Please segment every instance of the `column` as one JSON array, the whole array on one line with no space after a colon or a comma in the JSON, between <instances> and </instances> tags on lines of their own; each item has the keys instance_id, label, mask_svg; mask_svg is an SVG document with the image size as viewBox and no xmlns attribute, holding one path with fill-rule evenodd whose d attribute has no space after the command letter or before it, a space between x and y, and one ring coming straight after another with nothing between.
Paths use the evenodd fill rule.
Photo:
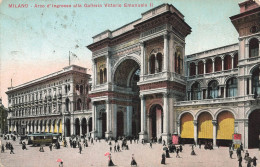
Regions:
<instances>
[{"instance_id":1,"label":"column","mask_svg":"<svg viewBox=\"0 0 260 167\"><path fill-rule=\"evenodd\" d=\"M147 138L146 122L146 106L145 106L146 104L144 95L140 95L141 103L141 132L139 134L139 140L143 140L142 139L146 140Z\"/></svg>"},{"instance_id":2,"label":"column","mask_svg":"<svg viewBox=\"0 0 260 167\"><path fill-rule=\"evenodd\" d=\"M179 119L177 122L177 132L180 137L181 132L181 128L180 121Z\"/></svg>"},{"instance_id":3,"label":"column","mask_svg":"<svg viewBox=\"0 0 260 167\"><path fill-rule=\"evenodd\" d=\"M244 145L245 149L248 149L248 120L249 119L245 120L244 125L245 129L244 136ZM243 135L242 134L242 136L243 136Z\"/></svg>"},{"instance_id":4,"label":"column","mask_svg":"<svg viewBox=\"0 0 260 167\"><path fill-rule=\"evenodd\" d=\"M97 117L96 113L97 115L96 110L96 102L93 102L92 106L93 110L92 115L93 120L92 121L92 130L93 128L92 133L92 138L95 138L97 133Z\"/></svg>"},{"instance_id":5,"label":"column","mask_svg":"<svg viewBox=\"0 0 260 167\"><path fill-rule=\"evenodd\" d=\"M213 72L214 74L215 70L215 61L216 60L212 59Z\"/></svg>"},{"instance_id":6,"label":"column","mask_svg":"<svg viewBox=\"0 0 260 167\"><path fill-rule=\"evenodd\" d=\"M234 56L235 55L231 56L232 62L231 67L233 70L234 66Z\"/></svg>"},{"instance_id":7,"label":"column","mask_svg":"<svg viewBox=\"0 0 260 167\"><path fill-rule=\"evenodd\" d=\"M193 121L194 125L194 141L197 146L198 141L198 137L197 128L197 124L198 126L197 120L195 120Z\"/></svg>"},{"instance_id":8,"label":"column","mask_svg":"<svg viewBox=\"0 0 260 167\"><path fill-rule=\"evenodd\" d=\"M127 136L131 136L132 134L132 106L127 106L126 116L127 114L126 118L127 116L127 133L126 131Z\"/></svg>"},{"instance_id":9,"label":"column","mask_svg":"<svg viewBox=\"0 0 260 167\"><path fill-rule=\"evenodd\" d=\"M196 75L198 75L198 64L197 63L195 64L196 70Z\"/></svg>"},{"instance_id":10,"label":"column","mask_svg":"<svg viewBox=\"0 0 260 167\"><path fill-rule=\"evenodd\" d=\"M107 75L107 83L110 83L111 81L111 68L110 59L111 55L109 51L108 54L106 57L106 61Z\"/></svg>"},{"instance_id":11,"label":"column","mask_svg":"<svg viewBox=\"0 0 260 167\"><path fill-rule=\"evenodd\" d=\"M245 59L248 59L249 57L249 44L245 44L245 51L244 56L245 54Z\"/></svg>"},{"instance_id":12,"label":"column","mask_svg":"<svg viewBox=\"0 0 260 167\"><path fill-rule=\"evenodd\" d=\"M244 86L245 84L244 89L244 95L247 95L247 86L248 82L247 84L247 78L244 78Z\"/></svg>"},{"instance_id":13,"label":"column","mask_svg":"<svg viewBox=\"0 0 260 167\"><path fill-rule=\"evenodd\" d=\"M42 132L45 132L45 128L46 128L44 123L42 123Z\"/></svg>"},{"instance_id":14,"label":"column","mask_svg":"<svg viewBox=\"0 0 260 167\"><path fill-rule=\"evenodd\" d=\"M79 136L83 135L82 132L82 122L81 120L79 124L80 128L79 126L80 130L80 132Z\"/></svg>"},{"instance_id":15,"label":"column","mask_svg":"<svg viewBox=\"0 0 260 167\"><path fill-rule=\"evenodd\" d=\"M97 78L96 65L97 67L96 60L94 59L92 59L92 63L93 75L93 87L97 86L96 85L96 76Z\"/></svg>"},{"instance_id":16,"label":"column","mask_svg":"<svg viewBox=\"0 0 260 167\"><path fill-rule=\"evenodd\" d=\"M145 59L145 55L146 57L144 50L145 50L144 46L144 42L140 42L141 52L141 68L140 75L141 77L146 74L145 69L145 63L146 65Z\"/></svg>"},{"instance_id":17,"label":"column","mask_svg":"<svg viewBox=\"0 0 260 167\"><path fill-rule=\"evenodd\" d=\"M252 77L250 77L249 80L249 95L253 94L252 93Z\"/></svg>"},{"instance_id":18,"label":"column","mask_svg":"<svg viewBox=\"0 0 260 167\"><path fill-rule=\"evenodd\" d=\"M163 58L164 65L163 69L165 69L162 71L168 71L168 59L169 55L168 57L169 51L169 38L168 40L169 36L168 33L166 34L164 34L164 60Z\"/></svg>"},{"instance_id":19,"label":"column","mask_svg":"<svg viewBox=\"0 0 260 167\"><path fill-rule=\"evenodd\" d=\"M206 61L203 61L204 68L204 72L202 73L206 74ZM197 72L197 65L196 67L196 74Z\"/></svg>"},{"instance_id":20,"label":"column","mask_svg":"<svg viewBox=\"0 0 260 167\"><path fill-rule=\"evenodd\" d=\"M221 57L222 63L222 71L224 71L224 58Z\"/></svg>"},{"instance_id":21,"label":"column","mask_svg":"<svg viewBox=\"0 0 260 167\"><path fill-rule=\"evenodd\" d=\"M216 140L217 136L217 121L216 120L212 120L213 128L213 147L216 147L217 146L216 142L217 138Z\"/></svg>"},{"instance_id":22,"label":"column","mask_svg":"<svg viewBox=\"0 0 260 167\"><path fill-rule=\"evenodd\" d=\"M87 137L89 134L89 122L87 122Z\"/></svg>"},{"instance_id":23,"label":"column","mask_svg":"<svg viewBox=\"0 0 260 167\"><path fill-rule=\"evenodd\" d=\"M190 74L190 64L189 62L187 69L188 74L187 75L189 78ZM174 69L175 69L175 68L174 67Z\"/></svg>"},{"instance_id":24,"label":"column","mask_svg":"<svg viewBox=\"0 0 260 167\"><path fill-rule=\"evenodd\" d=\"M163 98L163 130L162 139L166 141L166 143L168 143L169 137L169 114L168 99L169 95L168 93L164 93Z\"/></svg>"},{"instance_id":25,"label":"column","mask_svg":"<svg viewBox=\"0 0 260 167\"><path fill-rule=\"evenodd\" d=\"M106 138L110 138L112 136L111 125L112 121L111 120L111 108L110 101L108 100L106 100L106 125L107 123L106 127L106 131L105 136Z\"/></svg>"},{"instance_id":26,"label":"column","mask_svg":"<svg viewBox=\"0 0 260 167\"><path fill-rule=\"evenodd\" d=\"M224 86L224 98L226 98L226 86Z\"/></svg>"}]
</instances>

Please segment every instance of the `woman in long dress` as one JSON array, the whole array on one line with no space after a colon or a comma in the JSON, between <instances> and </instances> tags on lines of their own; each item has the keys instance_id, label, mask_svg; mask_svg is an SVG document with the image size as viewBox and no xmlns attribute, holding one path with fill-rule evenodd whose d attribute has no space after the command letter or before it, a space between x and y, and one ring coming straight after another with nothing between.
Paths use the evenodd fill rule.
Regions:
<instances>
[{"instance_id":1,"label":"woman in long dress","mask_svg":"<svg viewBox=\"0 0 260 167\"><path fill-rule=\"evenodd\" d=\"M137 164L134 157L134 154L132 154L131 166L135 165L136 167L137 165Z\"/></svg>"},{"instance_id":2,"label":"woman in long dress","mask_svg":"<svg viewBox=\"0 0 260 167\"><path fill-rule=\"evenodd\" d=\"M111 156L111 154L109 154L108 159L109 157L108 166L114 166Z\"/></svg>"}]
</instances>

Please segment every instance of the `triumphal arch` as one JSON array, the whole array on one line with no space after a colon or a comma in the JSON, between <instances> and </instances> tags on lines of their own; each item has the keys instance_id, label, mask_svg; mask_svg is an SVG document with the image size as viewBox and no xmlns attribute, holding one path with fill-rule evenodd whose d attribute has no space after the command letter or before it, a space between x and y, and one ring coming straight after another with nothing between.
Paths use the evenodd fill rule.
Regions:
<instances>
[{"instance_id":1,"label":"triumphal arch","mask_svg":"<svg viewBox=\"0 0 260 167\"><path fill-rule=\"evenodd\" d=\"M184 72L185 38L191 31L190 26L185 22L184 17L174 6L167 4L163 4L142 14L140 18L113 31L107 30L93 37L93 43L87 46L92 51L93 71L91 96L93 105L93 129L92 136L99 137L139 136L139 139L161 138L167 141L172 133L177 132L176 114L174 111L173 103L177 101L184 100L186 91L185 75Z\"/></svg>"}]
</instances>

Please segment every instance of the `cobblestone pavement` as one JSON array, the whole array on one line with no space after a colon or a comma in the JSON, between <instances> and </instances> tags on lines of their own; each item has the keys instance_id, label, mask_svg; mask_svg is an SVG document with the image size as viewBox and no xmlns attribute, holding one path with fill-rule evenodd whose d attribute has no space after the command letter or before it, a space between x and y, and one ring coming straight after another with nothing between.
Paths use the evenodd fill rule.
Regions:
<instances>
[{"instance_id":1,"label":"cobblestone pavement","mask_svg":"<svg viewBox=\"0 0 260 167\"><path fill-rule=\"evenodd\" d=\"M130 167L131 157L133 153L139 167L152 167L165 166L188 167L234 167L238 166L238 160L235 153L233 155L233 159L229 158L228 148L226 147L215 148L214 150L206 150L195 147L194 149L197 155L195 156L190 155L191 151L191 145L185 145L182 153L180 153L181 158L176 158L176 153L170 153L171 158L166 158L166 165L160 165L162 151L162 144L153 144L152 148L149 147L149 144L143 145L141 143L137 144L130 144L128 141L129 150L123 150L120 152L112 152L112 159L115 165L119 167ZM39 152L39 147L35 147L27 146L28 150L22 150L22 147L18 141L14 142L10 140L13 145L15 154L10 154L10 150L6 150L5 153L0 153L0 167L4 166L5 167L58 167L58 162L55 161L59 158L63 159L64 167L88 167L92 166L99 167L107 166L108 158L104 154L109 151L109 145L102 139L100 143L95 141L93 146L89 144L88 148L83 148L82 154L79 154L79 148L66 148L61 145L61 149L50 151L47 146L43 147L45 152ZM258 164L260 164L260 152L256 149L249 149L250 158L256 156ZM242 167L246 167L245 161L243 160ZM6 144L6 141L2 139L2 143ZM114 147L114 142L111 143ZM241 154L244 158L244 153Z\"/></svg>"}]
</instances>

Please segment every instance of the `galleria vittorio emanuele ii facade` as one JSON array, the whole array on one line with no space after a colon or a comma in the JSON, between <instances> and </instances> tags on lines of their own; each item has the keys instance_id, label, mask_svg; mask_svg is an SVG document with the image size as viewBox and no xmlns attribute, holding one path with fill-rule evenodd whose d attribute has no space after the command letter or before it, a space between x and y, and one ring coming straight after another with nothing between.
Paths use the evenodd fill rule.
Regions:
<instances>
[{"instance_id":1,"label":"galleria vittorio emanuele ii facade","mask_svg":"<svg viewBox=\"0 0 260 167\"><path fill-rule=\"evenodd\" d=\"M9 131L19 131L18 126L25 126L22 130L27 132L44 131L50 131L56 133L61 133L66 136L73 134L81 135L91 133L92 137L100 137L139 136L139 140L143 139L147 141L153 138L161 138L166 141L171 139L171 134L178 134L184 142L188 143L209 141L215 145L228 145L232 140L232 134L237 133L242 135L241 141L246 148L258 147L260 130L260 85L259 81L260 63L259 47L260 39L260 6L252 0L248 0L239 4L241 13L230 17L231 22L239 34L238 43L233 44L185 56L185 38L192 32L190 26L185 22L183 14L171 4L163 4L141 14L141 18L136 20L113 31L107 30L93 37L93 43L86 47L92 51L93 72L90 92L89 90L89 76L84 72L84 68L73 66L67 67L68 74L62 74L37 81L9 89L7 93L9 101ZM39 93L37 102L32 99L35 94ZM70 86L70 93L66 93L66 87ZM54 100L54 92L56 92L56 100ZM41 92L42 102L39 102Z\"/></svg>"}]
</instances>

